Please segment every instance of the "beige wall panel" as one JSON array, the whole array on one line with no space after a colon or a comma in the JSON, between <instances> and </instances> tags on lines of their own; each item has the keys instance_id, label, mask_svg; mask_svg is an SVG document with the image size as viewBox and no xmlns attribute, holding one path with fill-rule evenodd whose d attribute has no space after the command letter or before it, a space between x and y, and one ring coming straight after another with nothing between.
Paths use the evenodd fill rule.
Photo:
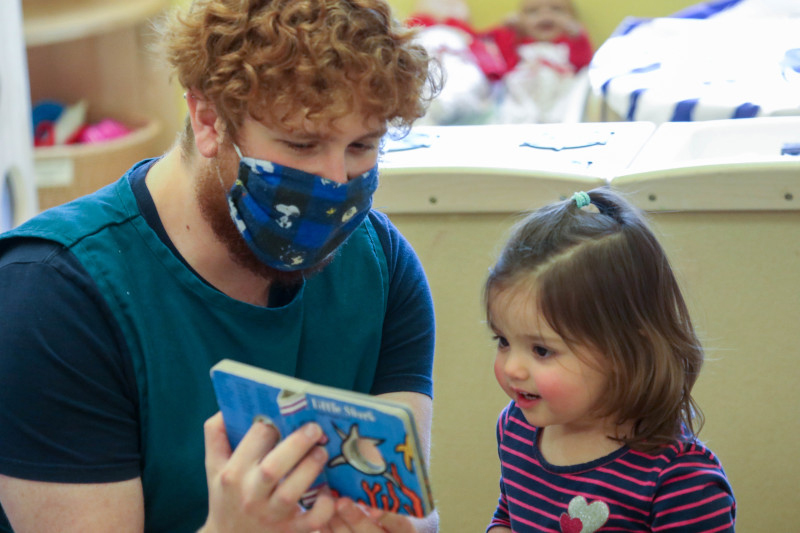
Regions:
<instances>
[{"instance_id":1,"label":"beige wall panel","mask_svg":"<svg viewBox=\"0 0 800 533\"><path fill-rule=\"evenodd\" d=\"M652 214L654 228L665 246L682 283L695 323L707 350L707 361L695 390L708 422L700 435L720 457L734 487L738 502L738 528L742 531L793 531L800 520L797 493L800 465L795 452L800 435L800 335L797 324L800 312L800 211L666 212ZM432 474L443 532L483 531L497 502L499 469L495 448L494 426L497 414L508 401L495 382L492 369L494 351L481 307L481 288L485 275L517 214L510 213L463 214L394 214L390 217L416 248L430 279L437 316Z\"/></svg>"}]
</instances>

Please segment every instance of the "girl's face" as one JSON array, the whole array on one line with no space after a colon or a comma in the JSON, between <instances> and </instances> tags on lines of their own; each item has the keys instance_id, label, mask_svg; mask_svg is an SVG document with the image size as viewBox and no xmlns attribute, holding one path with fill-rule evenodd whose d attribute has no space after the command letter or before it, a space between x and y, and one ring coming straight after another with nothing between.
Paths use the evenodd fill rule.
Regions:
<instances>
[{"instance_id":1,"label":"girl's face","mask_svg":"<svg viewBox=\"0 0 800 533\"><path fill-rule=\"evenodd\" d=\"M490 325L498 342L494 368L496 378L501 387L523 412L529 424L537 427L560 426L562 430L603 435L607 434L607 421L593 413L605 390L607 378L598 368L602 368L602 355L587 347L570 347L547 323L536 305L536 290L510 288L491 294L489 306Z\"/></svg>"}]
</instances>

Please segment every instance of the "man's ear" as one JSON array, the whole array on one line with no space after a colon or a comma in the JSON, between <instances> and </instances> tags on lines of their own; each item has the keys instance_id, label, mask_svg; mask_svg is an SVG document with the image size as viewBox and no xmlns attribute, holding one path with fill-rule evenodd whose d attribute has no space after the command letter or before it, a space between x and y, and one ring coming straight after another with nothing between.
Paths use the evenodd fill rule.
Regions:
<instances>
[{"instance_id":1,"label":"man's ear","mask_svg":"<svg viewBox=\"0 0 800 533\"><path fill-rule=\"evenodd\" d=\"M213 103L200 96L195 95L192 91L187 91L186 98L189 115L194 135L195 143L199 153L203 156L208 158L216 156L223 137L221 129L222 123L217 114Z\"/></svg>"}]
</instances>

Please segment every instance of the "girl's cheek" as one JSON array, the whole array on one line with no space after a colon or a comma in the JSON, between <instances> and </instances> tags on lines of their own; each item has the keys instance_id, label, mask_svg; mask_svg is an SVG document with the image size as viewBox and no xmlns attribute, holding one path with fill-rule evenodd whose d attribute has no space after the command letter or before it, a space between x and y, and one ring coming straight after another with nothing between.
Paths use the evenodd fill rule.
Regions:
<instances>
[{"instance_id":1,"label":"girl's cheek","mask_svg":"<svg viewBox=\"0 0 800 533\"><path fill-rule=\"evenodd\" d=\"M494 372L497 382L502 386L504 386L505 380L504 381L503 363L500 357L496 357L494 361Z\"/></svg>"},{"instance_id":2,"label":"girl's cheek","mask_svg":"<svg viewBox=\"0 0 800 533\"><path fill-rule=\"evenodd\" d=\"M564 396L568 397L572 395L574 391L568 389L563 381L559 379L557 375L552 374L540 373L537 377L536 382L538 394L546 398L555 399Z\"/></svg>"},{"instance_id":3,"label":"girl's cheek","mask_svg":"<svg viewBox=\"0 0 800 533\"><path fill-rule=\"evenodd\" d=\"M498 383L503 390L510 396L512 395L507 386L507 381L506 376L504 370L504 359L500 357L496 357L494 363L494 371L495 377Z\"/></svg>"}]
</instances>

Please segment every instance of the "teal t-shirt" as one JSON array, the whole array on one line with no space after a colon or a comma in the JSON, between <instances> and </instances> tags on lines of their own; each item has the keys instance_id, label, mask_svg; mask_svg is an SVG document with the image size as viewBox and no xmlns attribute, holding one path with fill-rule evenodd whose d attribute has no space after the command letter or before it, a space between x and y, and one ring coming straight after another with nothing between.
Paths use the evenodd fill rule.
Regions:
<instances>
[{"instance_id":1,"label":"teal t-shirt","mask_svg":"<svg viewBox=\"0 0 800 533\"><path fill-rule=\"evenodd\" d=\"M132 363L138 404L139 462L145 498L146 527L148 531L195 531L207 515L207 491L203 461L202 423L217 410L208 369L222 358L230 358L328 385L365 392L372 391L382 345L383 328L392 289L386 253L369 217L342 247L333 262L320 273L305 281L288 304L276 308L255 306L231 299L197 277L156 234L142 215L127 176L95 194L46 212L6 236L36 237L59 242L76 257L96 285L121 332ZM0 445L0 472L5 472L3 451Z\"/></svg>"}]
</instances>

